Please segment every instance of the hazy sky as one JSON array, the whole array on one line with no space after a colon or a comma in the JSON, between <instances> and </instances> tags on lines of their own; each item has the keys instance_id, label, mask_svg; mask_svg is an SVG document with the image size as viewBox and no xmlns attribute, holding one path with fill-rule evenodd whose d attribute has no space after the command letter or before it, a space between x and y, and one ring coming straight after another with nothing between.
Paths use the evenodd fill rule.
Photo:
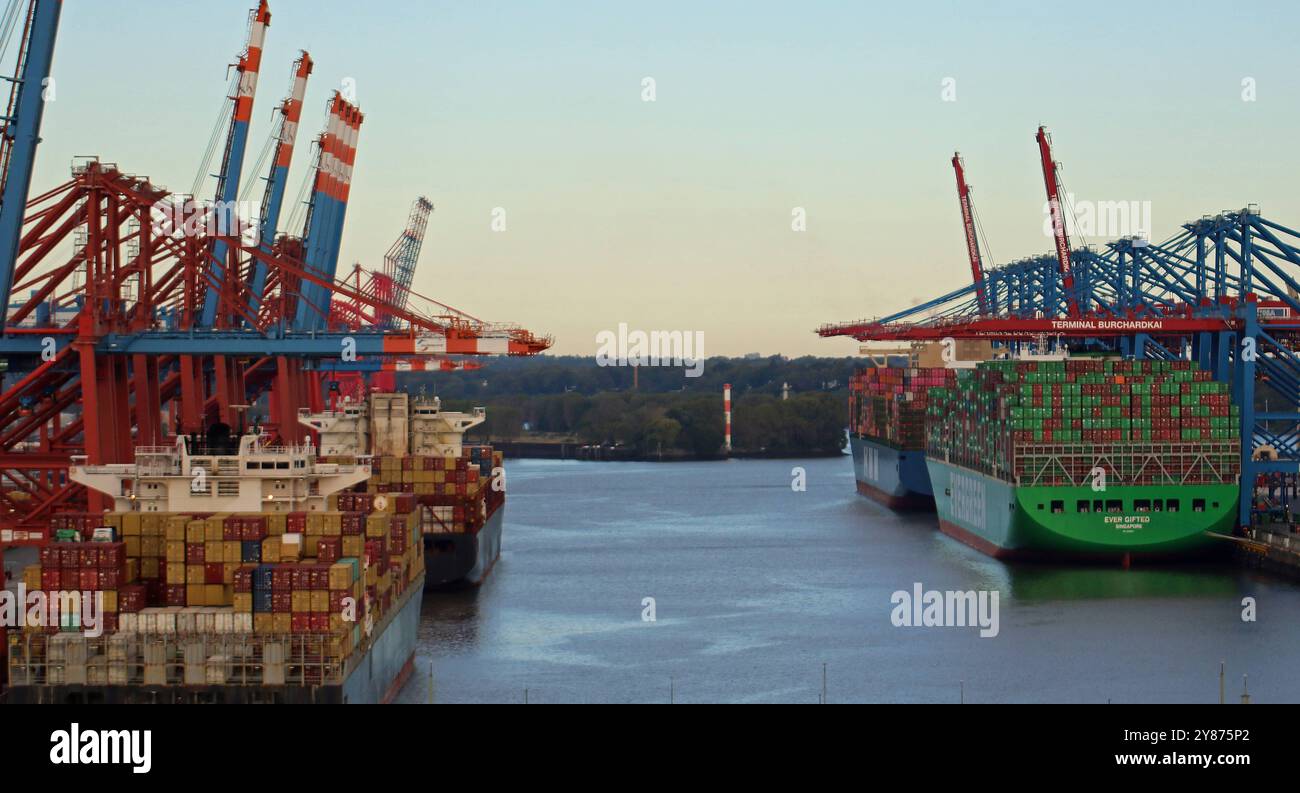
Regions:
<instances>
[{"instance_id":1,"label":"hazy sky","mask_svg":"<svg viewBox=\"0 0 1300 793\"><path fill-rule=\"evenodd\" d=\"M292 201L308 167L308 141L322 128L328 92L352 77L365 115L340 264L378 266L419 193L436 203L414 289L486 319L512 321L557 337L556 352L594 355L596 333L626 321L632 328L704 331L706 354L852 354L854 342L818 339L811 331L820 323L885 314L965 284L969 279L950 157L960 148L995 262L1051 251L1042 229L1043 190L1033 134L1040 121L1052 129L1065 185L1081 201L1149 201L1155 238L1169 237L1187 219L1252 202L1284 225L1300 226L1295 132L1300 121L1300 64L1293 38L1300 25L1296 3L1260 2L1246 11L1221 3L1158 2L1021 3L679 2L467 2L274 0L248 160L250 167L271 129L273 108L285 94L297 49L308 48L316 61L289 187ZM33 191L64 181L73 155L95 154L181 192L190 188L227 83L226 68L241 48L250 0L152 2L68 0L55 56L56 100L48 106ZM807 210L807 231L790 229L794 207ZM493 208L506 209L506 232L491 230ZM644 77L655 79L656 102L641 101ZM956 101L944 101L944 78L955 80ZM1256 101L1242 101L1245 78L1253 80Z\"/></svg>"}]
</instances>

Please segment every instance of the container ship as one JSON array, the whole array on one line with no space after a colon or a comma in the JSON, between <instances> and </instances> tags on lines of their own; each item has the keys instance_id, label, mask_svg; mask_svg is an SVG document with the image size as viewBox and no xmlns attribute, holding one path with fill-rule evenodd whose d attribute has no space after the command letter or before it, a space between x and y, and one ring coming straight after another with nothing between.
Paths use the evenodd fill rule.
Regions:
<instances>
[{"instance_id":1,"label":"container ship","mask_svg":"<svg viewBox=\"0 0 1300 793\"><path fill-rule=\"evenodd\" d=\"M337 495L339 509L366 509L396 501L414 516L424 543L425 585L429 589L481 585L500 555L505 494L503 455L489 446L464 444L464 433L486 420L484 408L476 408L470 413L443 410L439 398L395 393L371 393L364 402L343 401L332 410L319 413L300 411L300 422L317 433L324 460L345 464L364 458L372 459L374 467L369 478L352 490Z\"/></svg>"},{"instance_id":2,"label":"container ship","mask_svg":"<svg viewBox=\"0 0 1300 793\"><path fill-rule=\"evenodd\" d=\"M878 366L855 373L850 380L850 443L858 492L890 508L900 510L934 510L934 500L925 460L925 425L929 389L953 383L953 372L947 368Z\"/></svg>"},{"instance_id":3,"label":"container ship","mask_svg":"<svg viewBox=\"0 0 1300 793\"><path fill-rule=\"evenodd\" d=\"M113 499L113 512L57 515L51 526L54 540L39 549L39 563L23 570L24 603L42 604L28 613L22 630L9 635L6 701L44 703L112 702L135 703L376 703L392 699L412 672L424 571L418 523L401 499L369 504L369 510L339 511L330 507L339 494L373 477L369 457L345 464L322 461L313 445L267 446L257 434L212 433L205 438L180 436L173 446L138 447L132 464L89 465L75 458L70 478Z\"/></svg>"},{"instance_id":4,"label":"container ship","mask_svg":"<svg viewBox=\"0 0 1300 793\"><path fill-rule=\"evenodd\" d=\"M989 361L957 373L953 385L931 390L928 403L926 459L942 531L988 554L1001 558L1120 558L1191 554L1207 549L1214 542L1205 532L1230 533L1236 521L1240 471L1239 408L1231 404L1228 388L1192 363L1079 358L1075 359Z\"/></svg>"}]
</instances>

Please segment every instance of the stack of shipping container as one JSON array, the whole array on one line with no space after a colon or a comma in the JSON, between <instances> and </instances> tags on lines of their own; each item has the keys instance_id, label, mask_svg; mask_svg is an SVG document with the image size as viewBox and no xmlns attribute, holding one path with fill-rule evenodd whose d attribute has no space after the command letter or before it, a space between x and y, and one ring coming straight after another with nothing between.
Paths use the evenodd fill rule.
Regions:
<instances>
[{"instance_id":1,"label":"stack of shipping container","mask_svg":"<svg viewBox=\"0 0 1300 793\"><path fill-rule=\"evenodd\" d=\"M931 390L927 421L927 454L1003 479L1053 485L1077 484L1099 467L1113 484L1190 484L1233 481L1240 471L1240 409L1230 403L1229 388L1189 361L1145 361L1087 358L1043 361L1008 360L983 362L974 369L962 371L951 385Z\"/></svg>"},{"instance_id":2,"label":"stack of shipping container","mask_svg":"<svg viewBox=\"0 0 1300 793\"><path fill-rule=\"evenodd\" d=\"M923 450L926 441L925 426L929 389L948 386L954 382L953 369L932 367L925 368L879 367L860 371L852 376L850 383L850 406L851 430L853 434L905 450Z\"/></svg>"},{"instance_id":3,"label":"stack of shipping container","mask_svg":"<svg viewBox=\"0 0 1300 793\"><path fill-rule=\"evenodd\" d=\"M399 494L380 500L367 493L346 493L330 497L331 504L349 507L347 511L201 515L139 512L62 516L60 526L78 535L80 541L52 543L41 549L40 564L27 568L23 579L29 591L44 591L53 604L81 602L81 598L57 597L58 593L88 593L102 602L103 631L145 635L234 634L274 635L309 634L327 637L334 657L347 657L362 641L360 624L382 620L394 604L394 599L423 574L423 547L415 497ZM47 624L26 626L28 631L48 633L82 631L83 617L69 610ZM120 540L107 542L92 540L93 529L108 526Z\"/></svg>"}]
</instances>

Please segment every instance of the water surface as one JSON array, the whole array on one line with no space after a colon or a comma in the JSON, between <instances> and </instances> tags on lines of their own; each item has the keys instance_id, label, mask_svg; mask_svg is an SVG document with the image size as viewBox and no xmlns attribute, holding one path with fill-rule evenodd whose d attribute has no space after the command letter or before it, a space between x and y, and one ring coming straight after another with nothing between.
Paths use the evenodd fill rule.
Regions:
<instances>
[{"instance_id":1,"label":"water surface","mask_svg":"<svg viewBox=\"0 0 1300 793\"><path fill-rule=\"evenodd\" d=\"M1121 569L1008 564L991 559L937 532L934 515L897 515L855 494L849 459L654 463L511 460L502 557L480 590L425 595L415 673L400 699L413 702L668 702L818 702L825 672L828 702L956 702L963 694L967 702L1217 702L1219 662L1227 661L1229 697L1239 694L1244 673L1254 702L1300 701L1299 587L1289 582L1224 565ZM891 594L917 583L934 590L996 589L1000 594L999 635L982 639L974 628L904 628L891 625ZM1258 621L1243 623L1241 598L1256 597ZM806 469L806 492L792 491L792 468ZM644 598L654 598L654 622L644 621Z\"/></svg>"}]
</instances>

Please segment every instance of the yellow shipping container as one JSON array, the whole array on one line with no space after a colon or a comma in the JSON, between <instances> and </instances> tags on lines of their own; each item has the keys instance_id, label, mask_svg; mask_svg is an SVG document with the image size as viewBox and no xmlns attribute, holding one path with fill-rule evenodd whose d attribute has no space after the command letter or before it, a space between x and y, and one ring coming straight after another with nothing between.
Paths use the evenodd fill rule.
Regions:
<instances>
[{"instance_id":1,"label":"yellow shipping container","mask_svg":"<svg viewBox=\"0 0 1300 793\"><path fill-rule=\"evenodd\" d=\"M224 540L224 520L218 520L211 518L205 521L204 538L205 542L220 542Z\"/></svg>"},{"instance_id":2,"label":"yellow shipping container","mask_svg":"<svg viewBox=\"0 0 1300 793\"><path fill-rule=\"evenodd\" d=\"M328 588L332 590L341 590L348 589L352 583L352 574L353 568L351 564L347 563L336 563L329 566L328 577Z\"/></svg>"},{"instance_id":3,"label":"yellow shipping container","mask_svg":"<svg viewBox=\"0 0 1300 793\"><path fill-rule=\"evenodd\" d=\"M222 606L229 605L225 600L225 587L220 584L205 584L204 587L205 592L203 605L210 606Z\"/></svg>"},{"instance_id":4,"label":"yellow shipping container","mask_svg":"<svg viewBox=\"0 0 1300 793\"><path fill-rule=\"evenodd\" d=\"M276 613L272 615L272 633L277 634L290 634L292 625L290 613Z\"/></svg>"},{"instance_id":5,"label":"yellow shipping container","mask_svg":"<svg viewBox=\"0 0 1300 793\"><path fill-rule=\"evenodd\" d=\"M346 535L342 537L342 556L347 557L362 557L364 550L364 538L360 535Z\"/></svg>"},{"instance_id":6,"label":"yellow shipping container","mask_svg":"<svg viewBox=\"0 0 1300 793\"><path fill-rule=\"evenodd\" d=\"M229 564L239 564L242 560L242 550L240 541L225 541L223 544L223 549L222 562Z\"/></svg>"},{"instance_id":7,"label":"yellow shipping container","mask_svg":"<svg viewBox=\"0 0 1300 793\"><path fill-rule=\"evenodd\" d=\"M241 565L238 563L223 563L223 584L233 586L234 575Z\"/></svg>"},{"instance_id":8,"label":"yellow shipping container","mask_svg":"<svg viewBox=\"0 0 1300 793\"><path fill-rule=\"evenodd\" d=\"M202 564L185 565L186 573L186 583L191 585L204 583L205 575L205 566Z\"/></svg>"},{"instance_id":9,"label":"yellow shipping container","mask_svg":"<svg viewBox=\"0 0 1300 793\"><path fill-rule=\"evenodd\" d=\"M254 633L260 635L267 635L273 633L273 615L269 613L255 613L253 616Z\"/></svg>"},{"instance_id":10,"label":"yellow shipping container","mask_svg":"<svg viewBox=\"0 0 1300 793\"><path fill-rule=\"evenodd\" d=\"M204 544L204 561L216 563L223 561L225 549L225 542L219 540L207 540Z\"/></svg>"},{"instance_id":11,"label":"yellow shipping container","mask_svg":"<svg viewBox=\"0 0 1300 793\"><path fill-rule=\"evenodd\" d=\"M186 578L187 578L186 567L184 564L176 564L168 563L166 569L165 583L169 585L183 585L187 583Z\"/></svg>"},{"instance_id":12,"label":"yellow shipping container","mask_svg":"<svg viewBox=\"0 0 1300 793\"><path fill-rule=\"evenodd\" d=\"M296 590L291 593L291 610L298 613L311 611L311 590Z\"/></svg>"},{"instance_id":13,"label":"yellow shipping container","mask_svg":"<svg viewBox=\"0 0 1300 793\"><path fill-rule=\"evenodd\" d=\"M265 563L279 563L281 554L281 536L269 536L262 541L261 548L261 561Z\"/></svg>"},{"instance_id":14,"label":"yellow shipping container","mask_svg":"<svg viewBox=\"0 0 1300 793\"><path fill-rule=\"evenodd\" d=\"M140 560L139 574L141 578L153 580L159 578L160 570L159 558L155 557L145 557Z\"/></svg>"},{"instance_id":15,"label":"yellow shipping container","mask_svg":"<svg viewBox=\"0 0 1300 793\"><path fill-rule=\"evenodd\" d=\"M314 613L321 613L328 612L329 608L329 592L325 590L314 590L309 592L310 598L310 611Z\"/></svg>"},{"instance_id":16,"label":"yellow shipping container","mask_svg":"<svg viewBox=\"0 0 1300 793\"><path fill-rule=\"evenodd\" d=\"M105 612L114 613L118 612L118 594L117 590L102 590L103 600L103 608Z\"/></svg>"},{"instance_id":17,"label":"yellow shipping container","mask_svg":"<svg viewBox=\"0 0 1300 793\"><path fill-rule=\"evenodd\" d=\"M284 534L287 529L287 513L271 513L266 516L266 520L268 535L277 536ZM336 499L335 495L329 497Z\"/></svg>"},{"instance_id":18,"label":"yellow shipping container","mask_svg":"<svg viewBox=\"0 0 1300 793\"><path fill-rule=\"evenodd\" d=\"M124 567L125 579L124 583L130 584L139 580L141 571L141 560L136 558L126 558Z\"/></svg>"},{"instance_id":19,"label":"yellow shipping container","mask_svg":"<svg viewBox=\"0 0 1300 793\"><path fill-rule=\"evenodd\" d=\"M233 593L233 607L236 612L245 613L251 613L253 605L253 596L251 592L245 593L237 593Z\"/></svg>"},{"instance_id":20,"label":"yellow shipping container","mask_svg":"<svg viewBox=\"0 0 1300 793\"><path fill-rule=\"evenodd\" d=\"M169 565L184 565L186 558L186 543L182 542L166 542L165 557Z\"/></svg>"},{"instance_id":21,"label":"yellow shipping container","mask_svg":"<svg viewBox=\"0 0 1300 793\"><path fill-rule=\"evenodd\" d=\"M140 557L157 557L163 555L163 547L164 543L162 538L158 536L142 536L140 539Z\"/></svg>"},{"instance_id":22,"label":"yellow shipping container","mask_svg":"<svg viewBox=\"0 0 1300 793\"><path fill-rule=\"evenodd\" d=\"M140 557L142 554L142 537L138 536L123 537L124 549L126 556L131 557Z\"/></svg>"},{"instance_id":23,"label":"yellow shipping container","mask_svg":"<svg viewBox=\"0 0 1300 793\"><path fill-rule=\"evenodd\" d=\"M140 523L141 529L140 534L147 534L156 533L163 524L165 516L160 513L140 513Z\"/></svg>"},{"instance_id":24,"label":"yellow shipping container","mask_svg":"<svg viewBox=\"0 0 1300 793\"><path fill-rule=\"evenodd\" d=\"M185 537L185 542L189 544L196 544L203 543L205 539L205 529L206 523L201 521L187 523Z\"/></svg>"},{"instance_id":25,"label":"yellow shipping container","mask_svg":"<svg viewBox=\"0 0 1300 793\"><path fill-rule=\"evenodd\" d=\"M119 534L122 538L133 536L141 536L141 528L137 513L119 513L115 515L106 515L105 518L116 517L119 524ZM127 520L126 518L131 515L137 515L136 520Z\"/></svg>"},{"instance_id":26,"label":"yellow shipping container","mask_svg":"<svg viewBox=\"0 0 1300 793\"><path fill-rule=\"evenodd\" d=\"M205 586L201 583L196 584L186 584L186 606L201 606L206 605L204 601L205 595Z\"/></svg>"},{"instance_id":27,"label":"yellow shipping container","mask_svg":"<svg viewBox=\"0 0 1300 793\"><path fill-rule=\"evenodd\" d=\"M27 590L32 591L41 589L41 569L40 565L29 565L24 568L22 580Z\"/></svg>"}]
</instances>

